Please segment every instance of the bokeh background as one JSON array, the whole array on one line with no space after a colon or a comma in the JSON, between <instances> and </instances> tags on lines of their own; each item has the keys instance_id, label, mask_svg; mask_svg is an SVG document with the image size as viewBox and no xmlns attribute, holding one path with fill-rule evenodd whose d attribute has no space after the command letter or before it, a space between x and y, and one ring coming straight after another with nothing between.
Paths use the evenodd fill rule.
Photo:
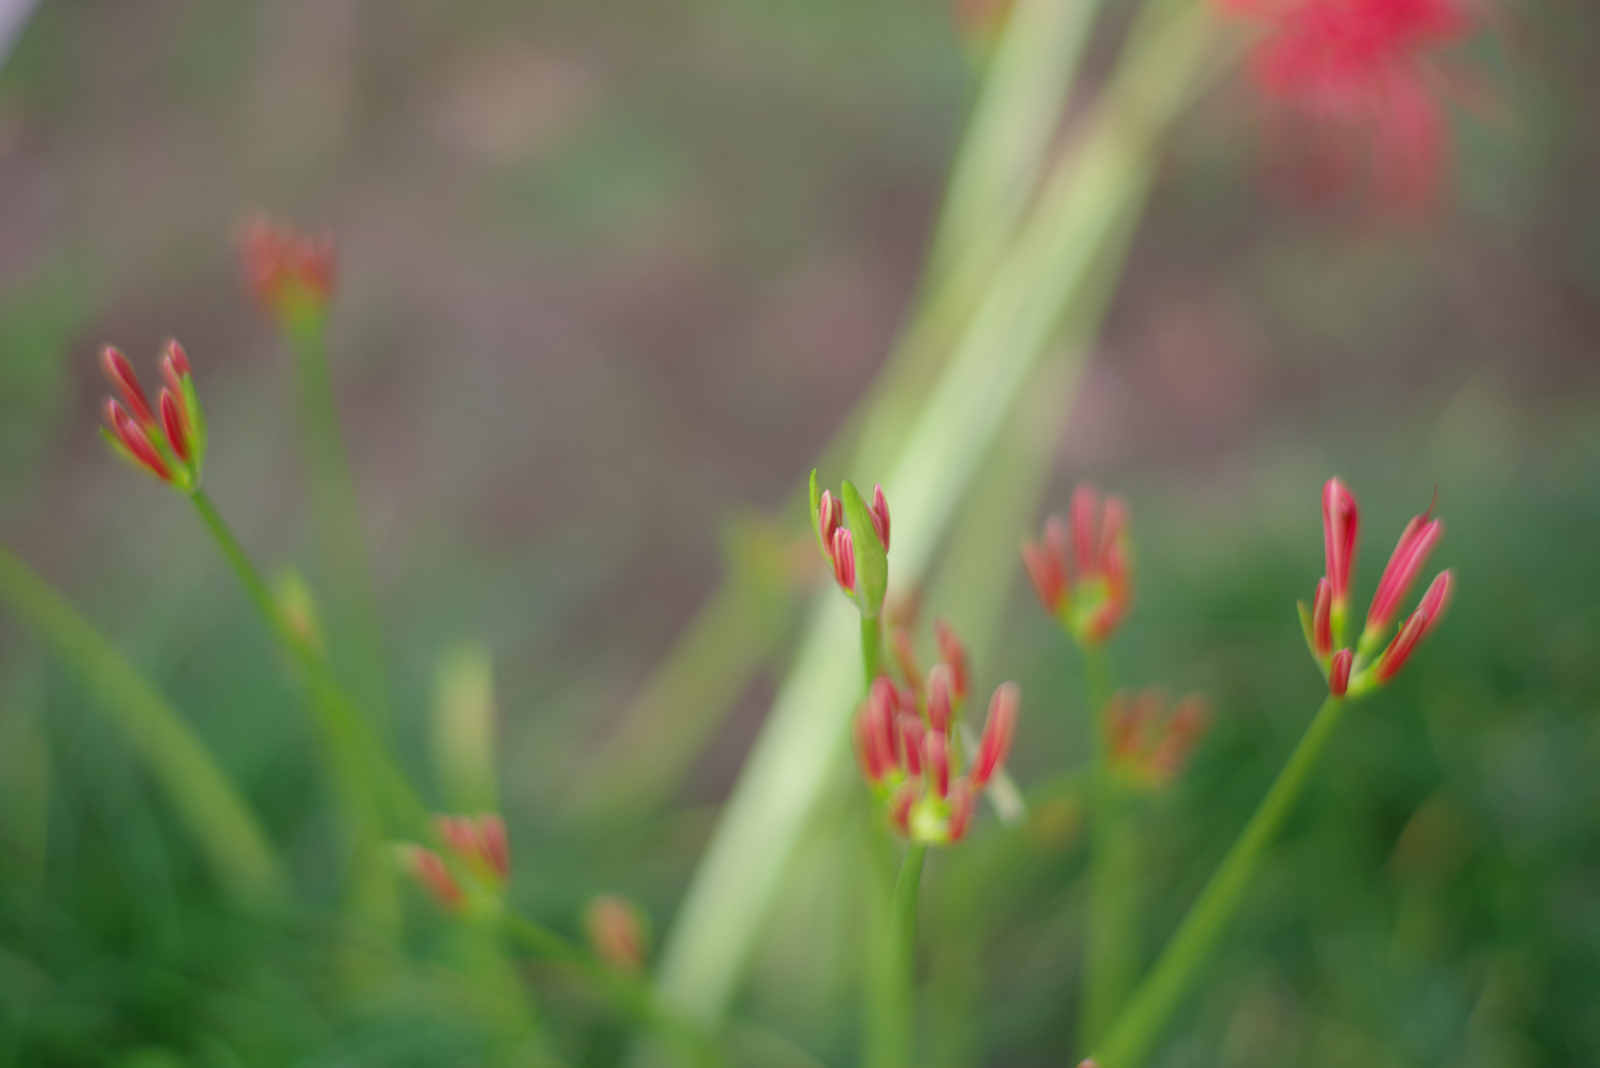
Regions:
<instances>
[{"instance_id":1,"label":"bokeh background","mask_svg":"<svg viewBox=\"0 0 1600 1068\"><path fill-rule=\"evenodd\" d=\"M188 347L213 430L207 484L260 561L313 565L289 369L280 345L239 284L231 234L257 206L336 234L342 263L331 345L408 757L420 771L437 657L465 638L494 654L519 901L563 930L598 890L633 895L663 934L786 661L782 640L676 788L623 821L596 822L573 800L636 690L715 586L735 516L775 509L876 375L910 298L976 76L976 46L943 0L541 0L45 1L24 20L0 71L0 536L62 587L185 711L261 812L314 903L333 901L326 810L296 696L256 619L179 499L113 461L97 437L100 344L117 343L145 370L168 335ZM1225 83L1180 125L1054 461L1053 507L1080 477L1126 492L1134 508L1139 600L1114 654L1125 679L1208 692L1217 721L1188 776L1148 812L1149 953L1158 947L1297 737L1320 695L1293 613L1320 573L1319 485L1338 472L1363 501L1363 593L1404 522L1436 496L1460 590L1448 620L1393 689L1355 710L1223 955L1161 1054L1161 1065L1561 1066L1600 1063L1600 553L1600 207L1600 8L1553 2L1496 5L1488 29L1460 53L1481 80L1471 108L1453 111L1457 144L1445 195L1423 218L1392 220L1350 203L1310 208L1262 187L1253 97ZM341 1003L315 956L317 907L290 932L264 933L232 913L104 714L31 635L0 616L0 1065L476 1064L482 1039L451 1013ZM929 872L924 1037L929 1065L1062 1065L1072 1053L1085 858L1073 806L1047 798L1022 830L983 823L970 847L938 858ZM851 869L822 837L803 857L738 1002L748 1064L847 1064L855 1057L859 914ZM1017 677L1027 695L1015 775L1041 789L1084 759L1077 663L1015 569L1003 636L977 666L981 685ZM596 1022L580 1062L619 1063L622 1042ZM1123 14L1115 9L1088 69L1104 71Z\"/></svg>"}]
</instances>

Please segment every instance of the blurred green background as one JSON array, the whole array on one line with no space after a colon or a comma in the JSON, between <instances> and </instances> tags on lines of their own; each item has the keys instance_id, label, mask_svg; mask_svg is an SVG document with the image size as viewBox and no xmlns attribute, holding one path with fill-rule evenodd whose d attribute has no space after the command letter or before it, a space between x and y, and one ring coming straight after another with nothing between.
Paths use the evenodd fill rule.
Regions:
<instances>
[{"instance_id":1,"label":"blurred green background","mask_svg":"<svg viewBox=\"0 0 1600 1068\"><path fill-rule=\"evenodd\" d=\"M312 557L287 361L237 279L230 233L258 205L336 234L342 266L331 345L410 764L425 779L426 718L439 654L470 638L493 653L503 733L500 767L522 906L565 931L597 891L632 895L663 934L784 666L780 646L667 803L602 822L574 803L609 727L714 586L731 517L777 506L880 367L911 292L973 86L976 54L943 1L459 0L44 0L0 67L0 537L61 586L174 700L234 774L288 860L307 907L275 927L236 914L100 709L31 635L0 615L0 1065L493 1064L492 1025L408 973L350 985L326 952L342 873L297 696L266 636L180 500L111 460L97 436L100 343L121 345L144 372L169 334L188 347L213 432L206 483L267 567ZM1391 690L1354 710L1222 956L1157 1059L1162 1066L1565 1066L1600 1063L1600 606L1600 206L1600 8L1504 4L1466 54L1485 83L1472 114L1457 113L1454 175L1435 215L1400 226L1353 209L1315 214L1261 192L1249 91L1225 84L1180 125L1082 388L1054 454L1053 508L1086 476L1131 498L1138 555L1137 606L1113 653L1124 680L1206 690L1218 715L1190 773L1147 812L1148 953L1154 953L1270 780L1321 696L1293 614L1321 571L1319 486L1337 472L1363 502L1362 597L1405 521L1436 493L1448 533L1436 560L1461 580L1451 615ZM1005 831L986 815L969 846L935 857L926 880L923 1029L929 1066L1067 1064L1076 1009L1085 861L1074 807L1048 786L1085 758L1078 663L1012 566L1013 597L978 686L1019 678L1026 696L1014 774L1039 797L1027 827ZM738 1002L738 1064L851 1064L858 1025L860 786L841 779L833 811L803 851ZM572 1063L621 1064L625 1043L597 1010L538 970L528 978L551 1012L579 1019L562 1054ZM419 959L450 936L413 908ZM1103 72L1113 40L1095 41L1089 73Z\"/></svg>"}]
</instances>

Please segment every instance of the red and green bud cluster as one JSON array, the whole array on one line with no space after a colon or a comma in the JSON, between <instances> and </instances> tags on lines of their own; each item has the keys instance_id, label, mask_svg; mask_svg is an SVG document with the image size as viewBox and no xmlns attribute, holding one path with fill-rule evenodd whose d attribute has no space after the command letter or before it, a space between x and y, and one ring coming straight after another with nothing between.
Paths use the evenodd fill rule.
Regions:
<instances>
[{"instance_id":1,"label":"red and green bud cluster","mask_svg":"<svg viewBox=\"0 0 1600 1068\"><path fill-rule=\"evenodd\" d=\"M1319 581L1309 608L1301 601L1299 611L1307 642L1335 697L1356 696L1388 681L1402 668L1418 644L1435 625L1449 603L1454 577L1448 569L1438 574L1425 593L1418 607L1390 638L1391 627L1410 590L1444 531L1440 521L1431 517L1432 508L1408 522L1380 580L1363 629L1353 648L1346 645L1349 589L1357 541L1359 510L1354 497L1338 478L1332 478L1324 487L1323 497L1326 573Z\"/></svg>"},{"instance_id":2,"label":"red and green bud cluster","mask_svg":"<svg viewBox=\"0 0 1600 1068\"><path fill-rule=\"evenodd\" d=\"M813 530L820 549L838 585L857 606L863 616L875 618L881 609L887 588L887 554L890 542L890 513L882 485L875 485L870 505L852 483L845 481L838 496L827 490L819 491L815 470L810 480L810 495Z\"/></svg>"},{"instance_id":3,"label":"red and green bud cluster","mask_svg":"<svg viewBox=\"0 0 1600 1068\"><path fill-rule=\"evenodd\" d=\"M280 329L289 330L320 324L335 289L336 262L332 238L325 234L309 235L286 223L277 223L262 212L250 216L239 226L237 242L242 270L251 293Z\"/></svg>"},{"instance_id":4,"label":"red and green bud cluster","mask_svg":"<svg viewBox=\"0 0 1600 1068\"><path fill-rule=\"evenodd\" d=\"M205 420L193 384L189 361L177 341L168 341L161 360L161 370L165 383L153 405L125 355L114 347L103 349L102 364L120 396L107 398L105 408L108 426L101 431L116 452L161 480L181 490L192 491L199 488L207 440Z\"/></svg>"},{"instance_id":5,"label":"red and green bud cluster","mask_svg":"<svg viewBox=\"0 0 1600 1068\"><path fill-rule=\"evenodd\" d=\"M1022 547L1023 559L1037 594L1048 611L1081 643L1097 644L1107 640L1125 616L1131 599L1131 553L1128 536L1128 510L1121 498L1112 496L1102 506L1095 487L1081 483L1073 493L1068 521L1054 515L1047 521L1041 541L1026 541Z\"/></svg>"},{"instance_id":6,"label":"red and green bud cluster","mask_svg":"<svg viewBox=\"0 0 1600 1068\"><path fill-rule=\"evenodd\" d=\"M510 876L509 844L503 819L497 813L485 813L475 816L438 814L434 819L436 833L443 848L442 852L411 843L400 844L398 852L401 862L411 876L441 907L454 912L461 912L474 900L496 901Z\"/></svg>"},{"instance_id":7,"label":"red and green bud cluster","mask_svg":"<svg viewBox=\"0 0 1600 1068\"><path fill-rule=\"evenodd\" d=\"M590 948L601 961L615 970L632 975L643 974L649 947L649 928L641 911L627 898L613 894L603 894L591 900L584 911L583 928Z\"/></svg>"},{"instance_id":8,"label":"red and green bud cluster","mask_svg":"<svg viewBox=\"0 0 1600 1068\"><path fill-rule=\"evenodd\" d=\"M1166 787L1180 775L1211 722L1209 706L1204 698L1197 694L1188 695L1170 708L1168 695L1156 687L1137 693L1118 692L1109 700L1103 719L1110 767L1120 779L1139 788L1153 791Z\"/></svg>"},{"instance_id":9,"label":"red and green bud cluster","mask_svg":"<svg viewBox=\"0 0 1600 1068\"><path fill-rule=\"evenodd\" d=\"M902 631L895 639L896 654L908 683L900 687L887 675L877 676L854 723L855 748L864 778L887 808L890 824L898 834L922 842L947 845L962 840L970 826L975 801L1003 766L1013 738L1021 695L1015 683L1004 683L993 694L984 726L962 775L964 741L970 737L959 729L967 695L967 656L952 632L939 626L940 659L924 678L917 669Z\"/></svg>"}]
</instances>

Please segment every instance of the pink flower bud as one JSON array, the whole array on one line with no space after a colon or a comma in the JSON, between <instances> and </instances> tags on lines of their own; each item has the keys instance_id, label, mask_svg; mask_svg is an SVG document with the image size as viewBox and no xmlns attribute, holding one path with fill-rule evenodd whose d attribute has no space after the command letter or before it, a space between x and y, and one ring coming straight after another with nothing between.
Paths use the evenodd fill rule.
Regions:
<instances>
[{"instance_id":1,"label":"pink flower bud","mask_svg":"<svg viewBox=\"0 0 1600 1068\"><path fill-rule=\"evenodd\" d=\"M1021 547L1022 558L1037 596L1047 611L1053 614L1059 613L1066 594L1066 576L1061 562L1048 546L1025 540Z\"/></svg>"},{"instance_id":2,"label":"pink flower bud","mask_svg":"<svg viewBox=\"0 0 1600 1068\"><path fill-rule=\"evenodd\" d=\"M924 737L925 757L930 788L938 798L944 799L948 793L950 780L949 751L946 737L942 732L928 731Z\"/></svg>"},{"instance_id":3,"label":"pink flower bud","mask_svg":"<svg viewBox=\"0 0 1600 1068\"><path fill-rule=\"evenodd\" d=\"M1359 524L1357 502L1337 477L1328 480L1323 491L1323 516L1325 540L1326 574L1335 604L1343 604L1347 598L1349 582L1355 551Z\"/></svg>"},{"instance_id":4,"label":"pink flower bud","mask_svg":"<svg viewBox=\"0 0 1600 1068\"><path fill-rule=\"evenodd\" d=\"M321 314L331 298L335 283L335 259L332 241L326 235L310 236L287 224L277 224L264 214L258 213L246 219L238 231L239 255L246 281L256 300L283 327L302 314Z\"/></svg>"},{"instance_id":5,"label":"pink flower bud","mask_svg":"<svg viewBox=\"0 0 1600 1068\"><path fill-rule=\"evenodd\" d=\"M464 896L440 856L431 850L410 844L400 847L400 857L412 878L428 892L440 906L452 911L459 910L464 902Z\"/></svg>"},{"instance_id":6,"label":"pink flower bud","mask_svg":"<svg viewBox=\"0 0 1600 1068\"><path fill-rule=\"evenodd\" d=\"M949 667L953 702L958 705L964 700L968 692L969 671L968 658L964 646L953 629L944 620L936 620L935 625L935 634L942 661Z\"/></svg>"},{"instance_id":7,"label":"pink flower bud","mask_svg":"<svg viewBox=\"0 0 1600 1068\"><path fill-rule=\"evenodd\" d=\"M166 345L163 363L173 376L179 379L192 373L184 348L174 339L169 339Z\"/></svg>"},{"instance_id":8,"label":"pink flower bud","mask_svg":"<svg viewBox=\"0 0 1600 1068\"><path fill-rule=\"evenodd\" d=\"M890 515L885 495L880 483L874 486L873 500L869 510L869 515L875 532L886 553L890 546Z\"/></svg>"},{"instance_id":9,"label":"pink flower bud","mask_svg":"<svg viewBox=\"0 0 1600 1068\"><path fill-rule=\"evenodd\" d=\"M641 914L633 903L619 895L608 894L595 897L585 909L583 925L586 937L596 956L605 964L621 972L638 975L645 967L648 943L647 929Z\"/></svg>"},{"instance_id":10,"label":"pink flower bud","mask_svg":"<svg viewBox=\"0 0 1600 1068\"><path fill-rule=\"evenodd\" d=\"M848 594L854 595L856 582L856 570L851 531L845 527L839 527L834 531L832 560L836 582Z\"/></svg>"},{"instance_id":11,"label":"pink flower bud","mask_svg":"<svg viewBox=\"0 0 1600 1068\"><path fill-rule=\"evenodd\" d=\"M1452 591L1453 575L1447 570L1438 575L1425 594L1419 607L1402 626L1375 666L1375 678L1380 683L1386 683L1402 668L1416 647L1437 622L1447 606Z\"/></svg>"},{"instance_id":12,"label":"pink flower bud","mask_svg":"<svg viewBox=\"0 0 1600 1068\"><path fill-rule=\"evenodd\" d=\"M969 829L974 805L974 790L965 779L957 781L950 789L949 797L948 838L953 843L961 841Z\"/></svg>"},{"instance_id":13,"label":"pink flower bud","mask_svg":"<svg viewBox=\"0 0 1600 1068\"><path fill-rule=\"evenodd\" d=\"M1367 627L1378 632L1388 627L1429 555L1442 536L1444 528L1439 520L1429 520L1425 514L1414 518L1408 523L1384 572L1370 608Z\"/></svg>"},{"instance_id":14,"label":"pink flower bud","mask_svg":"<svg viewBox=\"0 0 1600 1068\"><path fill-rule=\"evenodd\" d=\"M905 783L898 788L891 799L888 813L890 825L902 836L910 836L910 812L916 800L916 787L910 783Z\"/></svg>"},{"instance_id":15,"label":"pink flower bud","mask_svg":"<svg viewBox=\"0 0 1600 1068\"><path fill-rule=\"evenodd\" d=\"M1001 685L993 695L984 728L969 776L974 789L982 790L993 775L1004 763L1012 742L1021 692L1015 683L1008 682Z\"/></svg>"},{"instance_id":16,"label":"pink flower bud","mask_svg":"<svg viewBox=\"0 0 1600 1068\"><path fill-rule=\"evenodd\" d=\"M1326 577L1319 579L1315 594L1313 612L1313 627L1314 653L1320 658L1329 656L1332 651L1333 640L1331 627L1332 589L1329 580Z\"/></svg>"},{"instance_id":17,"label":"pink flower bud","mask_svg":"<svg viewBox=\"0 0 1600 1068\"><path fill-rule=\"evenodd\" d=\"M948 664L941 662L930 671L928 678L927 718L931 729L942 734L948 734L951 728L952 718L952 693L951 672Z\"/></svg>"},{"instance_id":18,"label":"pink flower bud","mask_svg":"<svg viewBox=\"0 0 1600 1068\"><path fill-rule=\"evenodd\" d=\"M1341 650L1333 656L1329 669L1329 683L1330 693L1333 697L1340 698L1346 696L1353 660L1353 651L1347 648Z\"/></svg>"},{"instance_id":19,"label":"pink flower bud","mask_svg":"<svg viewBox=\"0 0 1600 1068\"><path fill-rule=\"evenodd\" d=\"M898 726L907 773L912 776L921 776L923 769L924 736L933 736L924 730L921 720L913 714L902 713L898 718Z\"/></svg>"},{"instance_id":20,"label":"pink flower bud","mask_svg":"<svg viewBox=\"0 0 1600 1068\"><path fill-rule=\"evenodd\" d=\"M157 425L148 397L125 355L116 348L108 346L102 351L102 363L107 373L122 394L125 404L140 427L151 429Z\"/></svg>"},{"instance_id":21,"label":"pink flower bud","mask_svg":"<svg viewBox=\"0 0 1600 1068\"><path fill-rule=\"evenodd\" d=\"M1096 528L1099 509L1098 491L1090 484L1081 482L1074 490L1069 509L1076 576L1079 580L1097 571L1099 541Z\"/></svg>"},{"instance_id":22,"label":"pink flower bud","mask_svg":"<svg viewBox=\"0 0 1600 1068\"><path fill-rule=\"evenodd\" d=\"M1121 547L1127 535L1128 519L1128 509L1125 501L1120 496L1111 496L1105 501L1099 552L1099 566L1106 571L1111 571L1110 556L1114 551L1123 556Z\"/></svg>"},{"instance_id":23,"label":"pink flower bud","mask_svg":"<svg viewBox=\"0 0 1600 1068\"><path fill-rule=\"evenodd\" d=\"M133 459L163 481L171 483L173 478L170 468L154 447L144 430L133 421L122 407L113 398L106 401L107 416L112 434Z\"/></svg>"},{"instance_id":24,"label":"pink flower bud","mask_svg":"<svg viewBox=\"0 0 1600 1068\"><path fill-rule=\"evenodd\" d=\"M511 862L508 836L503 818L497 813L481 813L477 819L478 837L482 850L483 859L489 868L502 880L508 879L511 871Z\"/></svg>"},{"instance_id":25,"label":"pink flower bud","mask_svg":"<svg viewBox=\"0 0 1600 1068\"><path fill-rule=\"evenodd\" d=\"M820 497L817 520L821 541L831 562L833 558L834 535L841 525L842 519L842 511L839 500L834 497L829 490L823 490Z\"/></svg>"},{"instance_id":26,"label":"pink flower bud","mask_svg":"<svg viewBox=\"0 0 1600 1068\"><path fill-rule=\"evenodd\" d=\"M168 441L179 460L186 464L190 462L192 454L188 444L188 436L177 400L169 389L163 389L160 394L159 403L163 428Z\"/></svg>"},{"instance_id":27,"label":"pink flower bud","mask_svg":"<svg viewBox=\"0 0 1600 1068\"><path fill-rule=\"evenodd\" d=\"M883 676L878 676L869 691L868 702L869 727L872 732L872 738L877 764L881 769L880 778L900 767L901 755L895 723L899 709L898 697L891 681Z\"/></svg>"}]
</instances>

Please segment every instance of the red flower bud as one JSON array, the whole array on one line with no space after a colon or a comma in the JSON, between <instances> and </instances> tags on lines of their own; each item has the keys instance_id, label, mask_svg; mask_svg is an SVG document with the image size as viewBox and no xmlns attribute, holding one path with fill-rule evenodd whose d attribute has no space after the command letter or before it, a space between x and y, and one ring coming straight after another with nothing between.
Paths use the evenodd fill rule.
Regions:
<instances>
[{"instance_id":1,"label":"red flower bud","mask_svg":"<svg viewBox=\"0 0 1600 1068\"><path fill-rule=\"evenodd\" d=\"M944 734L950 733L952 718L952 674L948 664L941 662L930 671L928 678L927 716L929 725L934 731Z\"/></svg>"},{"instance_id":2,"label":"red flower bud","mask_svg":"<svg viewBox=\"0 0 1600 1068\"><path fill-rule=\"evenodd\" d=\"M1325 542L1326 572L1334 603L1341 604L1346 600L1356 545L1359 522L1357 503L1346 487L1336 477L1328 480L1323 491L1323 515Z\"/></svg>"},{"instance_id":3,"label":"red flower bud","mask_svg":"<svg viewBox=\"0 0 1600 1068\"><path fill-rule=\"evenodd\" d=\"M1096 529L1096 521L1099 510L1099 500L1097 490L1089 483L1082 483L1075 488L1070 505L1070 515L1076 580L1080 581L1097 570L1099 542Z\"/></svg>"},{"instance_id":4,"label":"red flower bud","mask_svg":"<svg viewBox=\"0 0 1600 1068\"><path fill-rule=\"evenodd\" d=\"M1375 678L1380 683L1386 683L1402 668L1416 647L1437 622L1447 606L1452 589L1453 575L1447 570L1438 575L1425 594L1419 607L1402 626L1375 666Z\"/></svg>"},{"instance_id":5,"label":"red flower bud","mask_svg":"<svg viewBox=\"0 0 1600 1068\"><path fill-rule=\"evenodd\" d=\"M608 966L627 974L640 974L645 966L648 943L647 929L641 914L633 903L618 895L607 894L595 897L585 909L583 925L586 937L596 956Z\"/></svg>"},{"instance_id":6,"label":"red flower bud","mask_svg":"<svg viewBox=\"0 0 1600 1068\"><path fill-rule=\"evenodd\" d=\"M1062 562L1047 544L1024 541L1021 548L1022 558L1037 596L1047 611L1053 615L1059 613L1066 594L1066 577Z\"/></svg>"},{"instance_id":7,"label":"red flower bud","mask_svg":"<svg viewBox=\"0 0 1600 1068\"><path fill-rule=\"evenodd\" d=\"M1314 653L1320 658L1329 656L1332 651L1333 640L1331 627L1332 591L1328 578L1319 579L1314 600L1313 625Z\"/></svg>"},{"instance_id":8,"label":"red flower bud","mask_svg":"<svg viewBox=\"0 0 1600 1068\"><path fill-rule=\"evenodd\" d=\"M1021 692L1015 683L1008 682L1001 685L993 695L984 728L969 776L974 789L982 790L993 775L1004 763L1012 742Z\"/></svg>"},{"instance_id":9,"label":"red flower bud","mask_svg":"<svg viewBox=\"0 0 1600 1068\"><path fill-rule=\"evenodd\" d=\"M931 733L924 730L921 720L913 714L902 713L898 718L898 726L907 773L912 776L920 776L923 770L924 736L932 737Z\"/></svg>"},{"instance_id":10,"label":"red flower bud","mask_svg":"<svg viewBox=\"0 0 1600 1068\"><path fill-rule=\"evenodd\" d=\"M1347 648L1334 655L1331 661L1329 671L1329 683L1330 693L1333 697L1340 698L1346 696L1353 660L1353 651Z\"/></svg>"},{"instance_id":11,"label":"red flower bud","mask_svg":"<svg viewBox=\"0 0 1600 1068\"><path fill-rule=\"evenodd\" d=\"M440 906L452 911L460 909L464 902L464 896L440 856L431 850L415 845L405 845L400 848L401 859L412 877L431 895Z\"/></svg>"},{"instance_id":12,"label":"red flower bud","mask_svg":"<svg viewBox=\"0 0 1600 1068\"><path fill-rule=\"evenodd\" d=\"M483 859L491 870L502 880L508 879L511 871L511 862L508 837L503 819L498 813L481 813L477 819L479 840L483 850Z\"/></svg>"},{"instance_id":13,"label":"red flower bud","mask_svg":"<svg viewBox=\"0 0 1600 1068\"><path fill-rule=\"evenodd\" d=\"M817 519L818 528L822 543L831 563L833 556L834 533L839 529L842 522L842 508L838 499L833 496L829 490L823 490L820 497Z\"/></svg>"},{"instance_id":14,"label":"red flower bud","mask_svg":"<svg viewBox=\"0 0 1600 1068\"><path fill-rule=\"evenodd\" d=\"M832 560L836 582L848 594L854 595L856 583L856 570L851 531L846 527L840 527L834 530Z\"/></svg>"},{"instance_id":15,"label":"red flower bud","mask_svg":"<svg viewBox=\"0 0 1600 1068\"><path fill-rule=\"evenodd\" d=\"M191 458L187 431L180 413L179 404L174 395L169 389L162 389L159 400L162 424L167 439L177 457L185 464L189 463Z\"/></svg>"},{"instance_id":16,"label":"red flower bud","mask_svg":"<svg viewBox=\"0 0 1600 1068\"><path fill-rule=\"evenodd\" d=\"M948 838L953 843L962 841L970 826L974 803L975 792L966 779L957 781L950 789L949 796Z\"/></svg>"},{"instance_id":17,"label":"red flower bud","mask_svg":"<svg viewBox=\"0 0 1600 1068\"><path fill-rule=\"evenodd\" d=\"M910 836L910 812L916 800L916 788L910 783L905 783L898 788L891 799L888 813L890 825L902 836Z\"/></svg>"},{"instance_id":18,"label":"red flower bud","mask_svg":"<svg viewBox=\"0 0 1600 1068\"><path fill-rule=\"evenodd\" d=\"M153 429L157 425L148 397L125 355L116 348L108 346L102 351L102 363L107 373L122 394L125 404L135 420L142 428Z\"/></svg>"},{"instance_id":19,"label":"red flower bud","mask_svg":"<svg viewBox=\"0 0 1600 1068\"><path fill-rule=\"evenodd\" d=\"M171 468L157 451L143 429L133 421L115 399L107 399L106 410L111 432L117 441L133 459L163 481L171 483L173 479Z\"/></svg>"},{"instance_id":20,"label":"red flower bud","mask_svg":"<svg viewBox=\"0 0 1600 1068\"><path fill-rule=\"evenodd\" d=\"M964 646L955 632L944 620L937 620L935 624L935 633L941 659L948 667L950 672L951 692L954 704L960 705L968 693L969 669L968 657Z\"/></svg>"},{"instance_id":21,"label":"red flower bud","mask_svg":"<svg viewBox=\"0 0 1600 1068\"><path fill-rule=\"evenodd\" d=\"M247 284L260 305L284 328L302 314L320 315L331 298L335 282L335 259L332 241L327 235L310 236L287 224L276 224L265 215L259 213L247 218L238 231L238 245L241 263Z\"/></svg>"},{"instance_id":22,"label":"red flower bud","mask_svg":"<svg viewBox=\"0 0 1600 1068\"><path fill-rule=\"evenodd\" d=\"M924 737L925 755L930 789L942 800L946 797L949 789L950 775L948 743L944 734L936 731L928 731Z\"/></svg>"},{"instance_id":23,"label":"red flower bud","mask_svg":"<svg viewBox=\"0 0 1600 1068\"><path fill-rule=\"evenodd\" d=\"M880 483L874 486L873 499L868 511L871 522L881 544L887 553L890 546L890 515L885 495Z\"/></svg>"},{"instance_id":24,"label":"red flower bud","mask_svg":"<svg viewBox=\"0 0 1600 1068\"><path fill-rule=\"evenodd\" d=\"M1425 514L1414 518L1407 524L1384 572L1370 608L1367 623L1369 629L1381 631L1389 625L1429 555L1442 536L1444 528L1439 520L1429 520Z\"/></svg>"}]
</instances>

